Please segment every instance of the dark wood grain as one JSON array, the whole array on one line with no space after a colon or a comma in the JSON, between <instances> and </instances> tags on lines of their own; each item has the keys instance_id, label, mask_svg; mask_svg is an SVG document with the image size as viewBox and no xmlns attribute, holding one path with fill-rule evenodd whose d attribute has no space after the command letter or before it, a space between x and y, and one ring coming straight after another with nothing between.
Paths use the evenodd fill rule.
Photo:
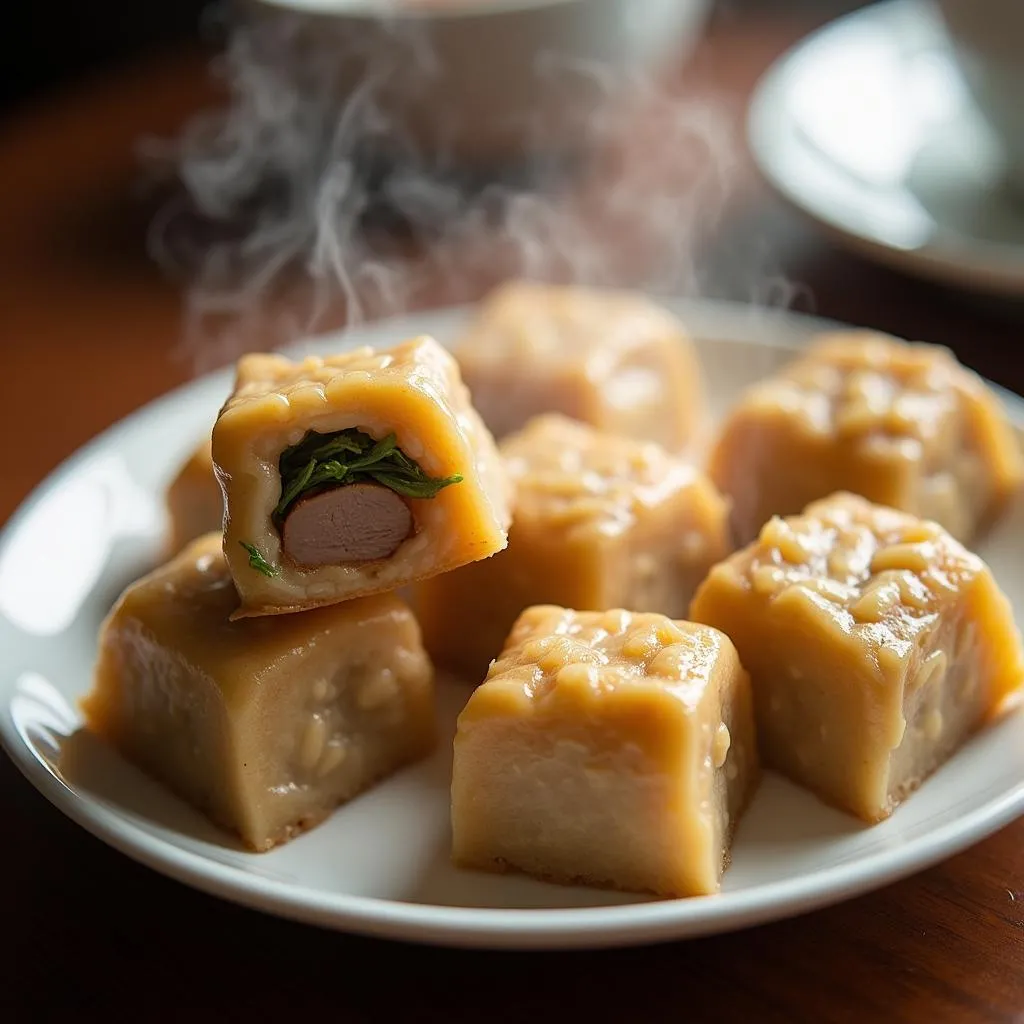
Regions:
<instances>
[{"instance_id":1,"label":"dark wood grain","mask_svg":"<svg viewBox=\"0 0 1024 1024\"><path fill-rule=\"evenodd\" d=\"M122 1010L137 1020L324 1020L377 1022L626 1020L771 1021L1011 1021L1024 1014L1024 820L930 870L870 895L800 918L725 936L642 949L545 955L449 951L370 941L287 923L212 899L140 867L84 833L47 804L5 759L0 759L0 802L5 826L3 924L10 948L0 959L0 1016L12 1022L56 1019L75 1006L78 1019L116 1018ZM53 466L100 429L191 375L191 363L175 354L181 335L181 289L159 275L146 255L144 238L153 200L139 193L134 147L145 133L166 134L212 95L199 55L171 55L91 82L8 123L0 139L0 303L3 372L0 433L5 439L0 515L4 519ZM763 269L797 284L796 307L954 347L963 359L1005 385L1024 392L1024 360L1016 314L872 267L840 251L767 193L747 170L702 257L709 294L748 300L759 252ZM685 86L730 97L736 122L756 76L815 18L814 5L806 5L805 20L790 22L725 11L695 61Z\"/></svg>"}]
</instances>

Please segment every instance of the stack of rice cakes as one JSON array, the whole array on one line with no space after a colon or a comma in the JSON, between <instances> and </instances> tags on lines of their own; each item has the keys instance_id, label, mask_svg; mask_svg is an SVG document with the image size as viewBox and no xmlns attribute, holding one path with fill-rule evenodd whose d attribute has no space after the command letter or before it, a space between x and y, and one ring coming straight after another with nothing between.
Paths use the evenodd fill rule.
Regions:
<instances>
[{"instance_id":1,"label":"stack of rice cakes","mask_svg":"<svg viewBox=\"0 0 1024 1024\"><path fill-rule=\"evenodd\" d=\"M995 396L943 349L861 332L826 337L738 402L706 456L703 382L695 348L675 319L643 296L513 282L486 299L451 357L430 339L295 364L276 356L246 356L217 424L169 488L174 558L125 593L103 627L95 689L85 702L88 723L134 761L259 850L286 840L434 745L433 663L475 685L457 726L452 783L453 856L461 865L684 897L718 891L739 819L756 791L762 761L866 821L884 818L979 725L999 712L1024 678L1024 658L1011 610L984 563L963 546L997 519L1024 478L1019 449Z\"/></svg>"}]
</instances>

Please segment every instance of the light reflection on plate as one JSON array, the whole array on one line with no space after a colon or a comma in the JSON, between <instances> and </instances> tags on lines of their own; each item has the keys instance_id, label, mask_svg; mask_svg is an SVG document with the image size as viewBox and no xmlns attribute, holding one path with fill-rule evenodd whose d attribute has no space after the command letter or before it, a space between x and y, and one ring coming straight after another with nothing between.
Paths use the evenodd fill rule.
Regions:
<instances>
[{"instance_id":1,"label":"light reflection on plate","mask_svg":"<svg viewBox=\"0 0 1024 1024\"><path fill-rule=\"evenodd\" d=\"M140 488L126 468L122 457L113 453L98 453L38 500L31 517L20 520L13 528L13 535L0 554L0 612L21 630L37 636L55 636L70 626L107 567L113 545L120 538L160 538L165 525L163 506L153 494Z\"/></svg>"}]
</instances>

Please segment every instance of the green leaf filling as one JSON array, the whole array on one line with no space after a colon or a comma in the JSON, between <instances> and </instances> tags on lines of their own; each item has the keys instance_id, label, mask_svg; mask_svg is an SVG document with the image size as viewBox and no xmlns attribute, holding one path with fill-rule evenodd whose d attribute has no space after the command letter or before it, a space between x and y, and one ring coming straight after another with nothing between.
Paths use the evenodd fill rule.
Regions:
<instances>
[{"instance_id":1,"label":"green leaf filling","mask_svg":"<svg viewBox=\"0 0 1024 1024\"><path fill-rule=\"evenodd\" d=\"M428 499L435 497L440 490L463 479L460 474L441 479L430 477L397 446L397 439L393 433L378 441L356 427L328 434L311 431L297 444L285 449L280 458L281 496L272 516L275 526L280 529L289 511L300 498L334 487L370 481L380 484L407 498Z\"/></svg>"},{"instance_id":2,"label":"green leaf filling","mask_svg":"<svg viewBox=\"0 0 1024 1024\"><path fill-rule=\"evenodd\" d=\"M279 570L268 562L255 546L240 540L240 545L245 549L249 556L249 563L251 568L269 577L278 576Z\"/></svg>"}]
</instances>

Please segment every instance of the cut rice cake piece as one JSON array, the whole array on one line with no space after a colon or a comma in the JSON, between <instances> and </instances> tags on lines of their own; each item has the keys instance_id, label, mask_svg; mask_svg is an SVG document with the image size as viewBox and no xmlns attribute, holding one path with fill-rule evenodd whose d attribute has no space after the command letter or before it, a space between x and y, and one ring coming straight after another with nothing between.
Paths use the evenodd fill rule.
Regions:
<instances>
[{"instance_id":1,"label":"cut rice cake piece","mask_svg":"<svg viewBox=\"0 0 1024 1024\"><path fill-rule=\"evenodd\" d=\"M238 600L215 532L195 542L171 562L127 588L102 627L93 688L82 703L87 726L129 760L260 852L317 824L338 806L404 765L426 755L435 744L433 673L411 611L393 595L380 595L296 615L229 621Z\"/></svg>"},{"instance_id":2,"label":"cut rice cake piece","mask_svg":"<svg viewBox=\"0 0 1024 1024\"><path fill-rule=\"evenodd\" d=\"M732 638L752 679L763 761L832 803L872 823L885 817L1015 693L1024 681L1024 654L1011 607L985 564L937 525L848 494L839 494L809 506L802 515L770 520L756 541L715 568L699 590L689 611L692 619L720 628Z\"/></svg>"},{"instance_id":3,"label":"cut rice cake piece","mask_svg":"<svg viewBox=\"0 0 1024 1024\"><path fill-rule=\"evenodd\" d=\"M239 361L235 388L213 429L213 459L225 499L224 551L241 601L235 617L294 612L390 590L487 556L505 548L510 514L506 480L493 440L475 412L453 357L434 340L422 336L385 351L360 348L337 356L292 362L280 356L251 355Z\"/></svg>"},{"instance_id":4,"label":"cut rice cake piece","mask_svg":"<svg viewBox=\"0 0 1024 1024\"><path fill-rule=\"evenodd\" d=\"M436 662L476 683L481 681L520 612L532 604L554 604L591 610L626 607L636 611L658 611L672 618L684 618L695 589L713 565L732 551L727 504L704 473L653 444L609 434L557 414L537 416L521 431L502 442L500 449L515 495L508 547L497 555L426 580L414 588L414 603L428 650Z\"/></svg>"},{"instance_id":5,"label":"cut rice cake piece","mask_svg":"<svg viewBox=\"0 0 1024 1024\"><path fill-rule=\"evenodd\" d=\"M555 411L608 432L658 443L671 452L693 447L702 434L705 410L703 375L695 347L679 320L642 293L514 281L500 287L486 297L467 331L458 343L455 351L475 405L498 439L523 427L535 415Z\"/></svg>"},{"instance_id":6,"label":"cut rice cake piece","mask_svg":"<svg viewBox=\"0 0 1024 1024\"><path fill-rule=\"evenodd\" d=\"M1024 481L1024 458L1010 422L996 395L979 376L958 363L951 351L938 346L908 342L872 332L856 331L826 335L811 345L804 355L772 377L753 386L728 416L709 462L709 474L733 503L733 521L738 543L749 543L772 515L798 514L809 503L843 490L939 523L965 544L996 520Z\"/></svg>"},{"instance_id":7,"label":"cut rice cake piece","mask_svg":"<svg viewBox=\"0 0 1024 1024\"><path fill-rule=\"evenodd\" d=\"M460 714L455 742L452 787L453 858L457 865L492 870L514 868L545 879L593 884L672 897L716 893L729 860L731 838L760 777L749 682L730 640L719 631L655 614L635 614L624 611L584 612L545 606L528 609L518 620L501 655Z\"/></svg>"}]
</instances>

